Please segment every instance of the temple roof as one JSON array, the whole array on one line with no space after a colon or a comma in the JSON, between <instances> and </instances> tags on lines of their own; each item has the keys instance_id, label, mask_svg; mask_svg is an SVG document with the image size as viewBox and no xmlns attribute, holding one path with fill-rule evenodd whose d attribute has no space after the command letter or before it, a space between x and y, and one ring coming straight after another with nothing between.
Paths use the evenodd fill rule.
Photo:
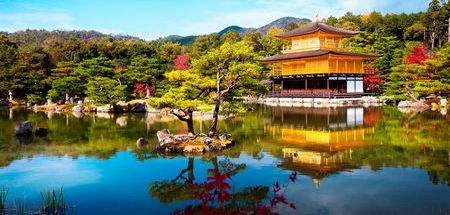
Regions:
<instances>
[{"instance_id":1,"label":"temple roof","mask_svg":"<svg viewBox=\"0 0 450 215\"><path fill-rule=\"evenodd\" d=\"M300 36L308 34L321 30L328 33L335 34L350 36L357 34L359 32L348 30L342 29L330 26L325 24L321 22L313 22L302 28L295 29L291 31L278 34L277 37L281 37L282 38Z\"/></svg>"},{"instance_id":2,"label":"temple roof","mask_svg":"<svg viewBox=\"0 0 450 215\"><path fill-rule=\"evenodd\" d=\"M382 55L374 54L361 53L353 52L339 51L318 49L320 50L305 51L283 54L282 54L266 57L261 59L261 61L266 62L276 61L281 60L287 60L305 58L312 57L316 57L330 54L348 56L354 56L361 57L374 58L379 57Z\"/></svg>"}]
</instances>

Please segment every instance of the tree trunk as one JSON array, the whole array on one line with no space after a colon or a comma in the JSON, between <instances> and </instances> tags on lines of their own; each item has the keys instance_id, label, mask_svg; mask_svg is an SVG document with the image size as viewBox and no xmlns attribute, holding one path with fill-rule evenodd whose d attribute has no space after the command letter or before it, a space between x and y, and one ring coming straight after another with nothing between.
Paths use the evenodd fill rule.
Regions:
<instances>
[{"instance_id":1,"label":"tree trunk","mask_svg":"<svg viewBox=\"0 0 450 215\"><path fill-rule=\"evenodd\" d=\"M189 109L187 110L181 111L185 114L184 115L180 115L174 111L170 112L178 118L178 119L187 123L188 131L190 133L195 134L195 132L193 122L193 111Z\"/></svg>"},{"instance_id":2,"label":"tree trunk","mask_svg":"<svg viewBox=\"0 0 450 215\"><path fill-rule=\"evenodd\" d=\"M220 81L220 75L219 71L217 71L216 76L216 91L217 95L214 102L215 102L215 104L213 112L213 116L211 126L209 132L209 136L212 137L216 135L218 119L218 116L220 108L221 100Z\"/></svg>"},{"instance_id":3,"label":"tree trunk","mask_svg":"<svg viewBox=\"0 0 450 215\"><path fill-rule=\"evenodd\" d=\"M215 100L215 104L213 112L213 116L211 126L209 132L209 136L212 137L216 135L217 129L218 118L219 112L221 101L219 95Z\"/></svg>"},{"instance_id":4,"label":"tree trunk","mask_svg":"<svg viewBox=\"0 0 450 215\"><path fill-rule=\"evenodd\" d=\"M414 96L414 95L412 91L408 85L409 84L405 84L405 89L406 93L413 101L418 102L420 101Z\"/></svg>"},{"instance_id":5,"label":"tree trunk","mask_svg":"<svg viewBox=\"0 0 450 215\"><path fill-rule=\"evenodd\" d=\"M151 97L150 93L150 89L149 84L146 84L146 97L144 98L150 98Z\"/></svg>"},{"instance_id":6,"label":"tree trunk","mask_svg":"<svg viewBox=\"0 0 450 215\"><path fill-rule=\"evenodd\" d=\"M193 183L195 179L194 174L194 159L193 157L189 157L188 166L188 180L187 180L189 184L192 184Z\"/></svg>"},{"instance_id":7,"label":"tree trunk","mask_svg":"<svg viewBox=\"0 0 450 215\"><path fill-rule=\"evenodd\" d=\"M430 38L431 42L431 49L434 50L435 44L435 32L433 32L435 31L431 32Z\"/></svg>"},{"instance_id":8,"label":"tree trunk","mask_svg":"<svg viewBox=\"0 0 450 215\"><path fill-rule=\"evenodd\" d=\"M192 110L188 110L188 114L186 122L187 122L188 130L189 133L195 134L193 122L193 112Z\"/></svg>"}]
</instances>

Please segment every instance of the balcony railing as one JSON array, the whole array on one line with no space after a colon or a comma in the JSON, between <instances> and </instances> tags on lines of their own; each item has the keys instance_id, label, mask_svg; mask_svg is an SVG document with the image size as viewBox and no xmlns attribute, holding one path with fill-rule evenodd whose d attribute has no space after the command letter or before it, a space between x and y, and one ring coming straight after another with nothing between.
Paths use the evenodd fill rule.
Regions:
<instances>
[{"instance_id":1,"label":"balcony railing","mask_svg":"<svg viewBox=\"0 0 450 215\"><path fill-rule=\"evenodd\" d=\"M369 75L375 74L376 70L376 67L372 65L367 65L363 67L364 73L365 74L371 74Z\"/></svg>"},{"instance_id":2,"label":"balcony railing","mask_svg":"<svg viewBox=\"0 0 450 215\"><path fill-rule=\"evenodd\" d=\"M345 45L344 45L341 43L334 43L330 41L328 42L322 41L319 46L306 46L294 48L292 48L292 45L283 45L282 53L289 53L301 51L315 50L320 49L325 49L341 51L350 51L350 50L349 46Z\"/></svg>"},{"instance_id":3,"label":"balcony railing","mask_svg":"<svg viewBox=\"0 0 450 215\"><path fill-rule=\"evenodd\" d=\"M289 90L283 90L273 91L269 93L266 95L267 97L280 98L349 98L361 96L366 95L373 95L370 93L347 93L346 90L328 89L330 90L324 89L300 90L301 89L291 89Z\"/></svg>"}]
</instances>

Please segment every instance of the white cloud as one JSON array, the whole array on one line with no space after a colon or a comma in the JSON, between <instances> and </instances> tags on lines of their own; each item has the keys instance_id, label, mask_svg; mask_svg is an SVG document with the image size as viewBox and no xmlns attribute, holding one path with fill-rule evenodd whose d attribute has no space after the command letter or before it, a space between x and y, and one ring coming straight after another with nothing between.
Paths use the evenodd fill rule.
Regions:
<instances>
[{"instance_id":1,"label":"white cloud","mask_svg":"<svg viewBox=\"0 0 450 215\"><path fill-rule=\"evenodd\" d=\"M79 29L73 22L73 18L69 14L64 11L56 10L50 10L48 11L37 11L14 13L0 13L0 29L2 30L11 32L19 30L23 30L28 28L55 29L67 30L72 29Z\"/></svg>"},{"instance_id":2,"label":"white cloud","mask_svg":"<svg viewBox=\"0 0 450 215\"><path fill-rule=\"evenodd\" d=\"M0 184L10 188L21 187L28 185L32 185L36 187L44 188L49 186L54 187L62 186L69 187L98 182L102 176L99 171L94 166L84 165L66 156L61 158L49 157L42 157L38 156L31 159L23 158L25 159L16 160L7 167L0 169Z\"/></svg>"},{"instance_id":3,"label":"white cloud","mask_svg":"<svg viewBox=\"0 0 450 215\"><path fill-rule=\"evenodd\" d=\"M350 11L355 14L364 14L375 10L385 12L406 12L417 11L425 7L427 0L409 0L407 1L401 0L318 0L256 0L252 9L239 10L232 12L226 11L213 15L209 18L201 21L188 23L178 30L183 35L215 32L230 25L238 25L244 27L259 27L281 17L290 16L305 18L314 19L317 13L321 19L331 16L339 17ZM230 4L235 3L238 9L240 1L226 0L226 3Z\"/></svg>"}]
</instances>

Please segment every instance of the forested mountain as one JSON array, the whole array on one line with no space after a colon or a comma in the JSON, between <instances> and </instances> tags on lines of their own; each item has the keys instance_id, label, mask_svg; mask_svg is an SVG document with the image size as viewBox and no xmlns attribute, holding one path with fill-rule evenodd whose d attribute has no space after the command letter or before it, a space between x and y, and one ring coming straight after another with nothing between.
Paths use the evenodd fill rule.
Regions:
<instances>
[{"instance_id":1,"label":"forested mountain","mask_svg":"<svg viewBox=\"0 0 450 215\"><path fill-rule=\"evenodd\" d=\"M44 30L34 30L26 29L28 30L14 32L12 33L0 32L0 34L4 34L9 37L12 42L14 42L20 46L35 45L42 44L45 40L49 38L66 40L72 38L79 40L100 39L105 38L130 40L131 39L138 40L142 40L139 38L126 35L114 35L101 33L96 31L74 30L69 31L57 30L52 31Z\"/></svg>"},{"instance_id":2,"label":"forested mountain","mask_svg":"<svg viewBox=\"0 0 450 215\"><path fill-rule=\"evenodd\" d=\"M272 22L258 28L249 28L233 25L225 28L218 32L217 32L220 36L230 31L236 31L240 36L244 36L249 32L255 30L259 31L261 34L265 35L270 28L274 27L279 28L285 30L289 29L289 25L297 25L303 23L307 23L311 22L311 20L304 18L287 17L283 17L276 20ZM186 36L173 35L166 37L159 39L165 41L179 42L182 44L188 44L193 42L197 36Z\"/></svg>"}]
</instances>

